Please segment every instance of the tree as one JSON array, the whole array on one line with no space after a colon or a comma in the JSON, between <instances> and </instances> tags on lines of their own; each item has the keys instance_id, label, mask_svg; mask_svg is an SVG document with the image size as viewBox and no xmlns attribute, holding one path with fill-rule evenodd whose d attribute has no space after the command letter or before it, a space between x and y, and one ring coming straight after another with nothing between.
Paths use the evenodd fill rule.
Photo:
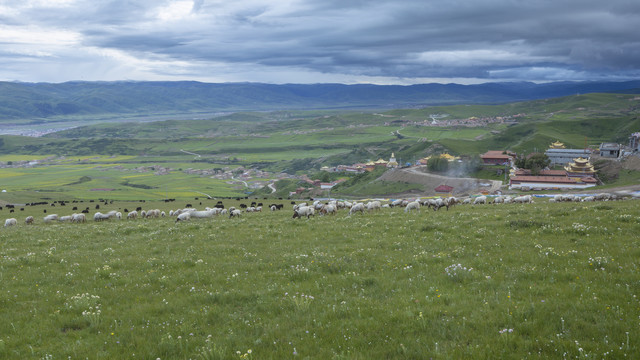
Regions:
<instances>
[{"instance_id":1,"label":"tree","mask_svg":"<svg viewBox=\"0 0 640 360\"><path fill-rule=\"evenodd\" d=\"M427 165L428 170L436 172L446 172L448 169L449 163L447 159L443 157L439 156L433 156L428 160Z\"/></svg>"},{"instance_id":2,"label":"tree","mask_svg":"<svg viewBox=\"0 0 640 360\"><path fill-rule=\"evenodd\" d=\"M538 175L541 170L549 166L550 160L546 154L542 153L537 153L527 157L519 157L516 161L516 166L521 168L530 169L533 175Z\"/></svg>"}]
</instances>

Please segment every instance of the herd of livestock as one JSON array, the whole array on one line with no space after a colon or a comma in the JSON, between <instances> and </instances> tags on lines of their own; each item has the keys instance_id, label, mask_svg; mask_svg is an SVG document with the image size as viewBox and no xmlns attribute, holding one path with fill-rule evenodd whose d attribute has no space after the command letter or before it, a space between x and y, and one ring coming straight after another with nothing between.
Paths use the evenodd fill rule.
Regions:
<instances>
[{"instance_id":1,"label":"herd of livestock","mask_svg":"<svg viewBox=\"0 0 640 360\"><path fill-rule=\"evenodd\" d=\"M291 202L293 213L293 218L309 217L318 215L334 215L339 211L348 211L349 216L359 213L376 211L386 208L402 207L405 213L419 210L424 207L437 211L444 207L448 211L450 207L460 204L478 205L519 203L524 204L534 202L534 197L530 195L512 196L483 196L460 198L454 197L418 199L400 199L388 201L373 200L365 202L332 200L324 202L317 200L311 203L299 203ZM174 217L176 222L187 221L193 219L212 218L218 216L227 216L231 218L241 217L243 213L263 212L263 203L253 203L249 206L241 204L239 209L232 207L226 209L220 200L214 208L207 207L203 210L198 210L189 204L185 208L171 210L167 213L158 209L143 210L139 207L131 211L124 209L126 215L119 211L113 210L104 213L95 211L92 221L119 220L125 219L134 220L140 218L153 218ZM606 193L585 196L571 195L556 195L548 198L548 202L575 202L608 201L630 198L636 198L635 194L623 194L619 195ZM88 208L81 212L63 216L55 214L48 214L42 218L43 223L60 222L83 223L87 221ZM284 209L284 204L272 204L265 208L272 212ZM14 218L7 218L4 227L14 226L18 224L18 220ZM28 225L35 223L35 217L27 216L24 223ZM13 213L13 206L10 206Z\"/></svg>"}]
</instances>

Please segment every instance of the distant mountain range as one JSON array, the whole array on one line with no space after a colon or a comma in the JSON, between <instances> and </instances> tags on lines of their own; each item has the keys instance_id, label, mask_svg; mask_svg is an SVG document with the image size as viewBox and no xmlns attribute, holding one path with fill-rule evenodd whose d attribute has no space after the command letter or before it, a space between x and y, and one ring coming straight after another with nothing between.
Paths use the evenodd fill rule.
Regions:
<instances>
[{"instance_id":1,"label":"distant mountain range","mask_svg":"<svg viewBox=\"0 0 640 360\"><path fill-rule=\"evenodd\" d=\"M123 81L119 82L91 82L39 83L0 82L0 122L9 122L17 120L45 121L67 117L89 117L106 115L175 114L239 111L370 108L374 109L411 108L455 104L495 104L597 92L617 92L640 93L640 81L614 82L560 82L540 84L526 82L488 83L476 85L442 84L425 84L405 86L360 84L356 85L334 84L286 84L280 85L257 83L204 83L188 81L170 82L145 82Z\"/></svg>"}]
</instances>

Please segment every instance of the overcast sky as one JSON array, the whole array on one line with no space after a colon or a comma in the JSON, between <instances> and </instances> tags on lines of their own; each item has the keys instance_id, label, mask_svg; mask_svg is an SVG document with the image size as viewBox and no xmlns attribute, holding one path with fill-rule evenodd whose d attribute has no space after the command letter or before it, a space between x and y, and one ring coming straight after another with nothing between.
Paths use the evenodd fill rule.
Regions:
<instances>
[{"instance_id":1,"label":"overcast sky","mask_svg":"<svg viewBox=\"0 0 640 360\"><path fill-rule=\"evenodd\" d=\"M141 80L195 80L204 82L343 83L407 84L437 82L466 84L493 81L621 80L640 79L640 1L634 0L229 0L0 0L0 80L34 82Z\"/></svg>"}]
</instances>

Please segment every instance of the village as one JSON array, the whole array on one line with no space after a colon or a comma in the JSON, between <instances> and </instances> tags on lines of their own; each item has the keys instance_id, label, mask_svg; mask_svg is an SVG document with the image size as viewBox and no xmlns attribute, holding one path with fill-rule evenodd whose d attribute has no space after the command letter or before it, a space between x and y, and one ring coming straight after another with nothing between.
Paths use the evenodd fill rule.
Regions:
<instances>
[{"instance_id":1,"label":"village","mask_svg":"<svg viewBox=\"0 0 640 360\"><path fill-rule=\"evenodd\" d=\"M599 147L569 148L559 141L552 142L544 152L549 161L549 166L535 173L528 169L521 169L516 166L517 153L506 150L490 150L479 156L483 168L505 175L502 188L510 190L530 191L553 190L577 190L591 188L602 184L592 163L593 159L621 160L631 156L637 156L640 152L640 131L630 135L628 145L613 143L601 143ZM390 170L418 169L425 168L431 158L440 157L451 163L469 161L469 157L458 157L445 152L428 156L409 162L400 163L393 152L388 160L382 158L348 165L322 166L319 170L331 173L345 173L345 178L327 182L310 178L308 174L289 174L285 172L276 173L245 166L223 166L205 169L199 168L176 169L158 164L131 168L120 165L99 165L94 168L99 171L117 170L125 172L146 173L162 176L178 171L186 174L220 180L244 190L249 193L267 186L275 193L274 183L279 180L290 179L307 182L307 187L300 187L289 193L290 197L300 196L311 188L319 190L330 190L336 185L346 180L346 175L363 173L382 168ZM33 167L50 162L63 161L66 157L49 157L41 160L27 160L0 162L0 168L13 167ZM455 189L444 181L432 190L436 193L452 193Z\"/></svg>"}]
</instances>

